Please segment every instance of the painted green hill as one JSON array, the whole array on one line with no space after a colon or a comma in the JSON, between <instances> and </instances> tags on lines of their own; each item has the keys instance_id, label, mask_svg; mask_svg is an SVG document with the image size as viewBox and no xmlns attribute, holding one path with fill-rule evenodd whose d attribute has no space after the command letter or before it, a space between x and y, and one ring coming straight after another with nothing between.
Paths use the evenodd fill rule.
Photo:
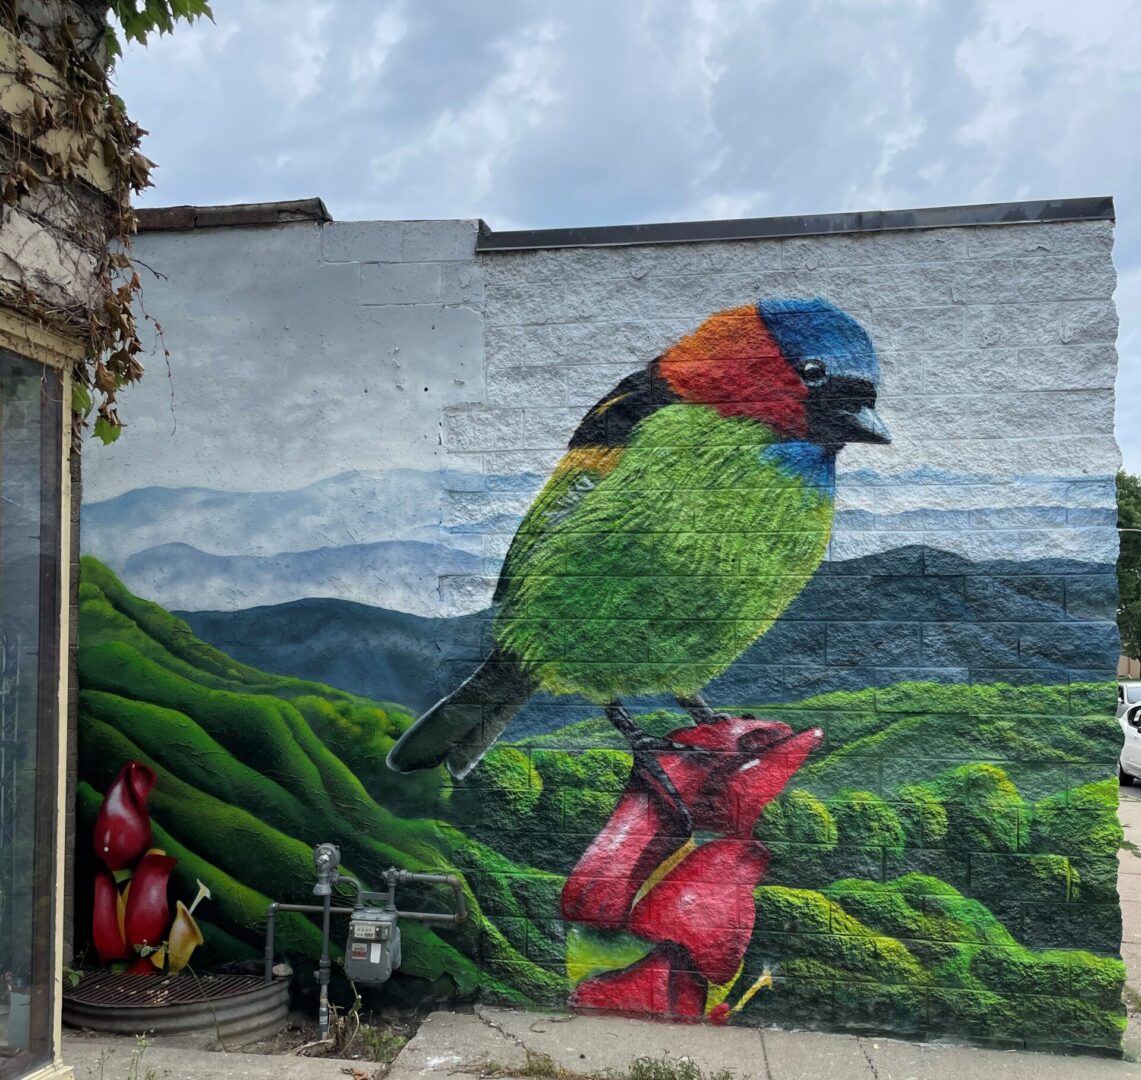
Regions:
<instances>
[{"instance_id":1,"label":"painted green hill","mask_svg":"<svg viewBox=\"0 0 1141 1080\"><path fill-rule=\"evenodd\" d=\"M739 1013L746 1020L928 1033L955 1032L1024 1043L1045 1030L1056 1044L1116 1047L1123 1027L1115 854L1120 841L1111 771L1117 730L1101 684L986 688L904 684L886 689L826 695L778 711L794 728L823 725L828 741L757 824L773 860L756 896L759 917L736 994L768 966L775 980ZM388 866L463 872L473 919L453 932L405 926L405 964L385 990L394 1004L481 993L501 999L561 1005L568 995L566 931L557 914L564 877L606 822L628 780L630 757L602 718L495 748L467 782L455 787L440 769L404 778L387 771L383 757L413 717L405 710L316 683L259 672L198 641L184 622L129 593L97 560L84 559L81 584L79 850L83 858L101 796L126 759L145 761L159 776L151 800L157 843L179 860L172 895L189 899L199 878L211 887L214 898L199 910L208 942L195 959L202 969L259 957L269 899L306 901L312 888L311 847L328 839L341 845L346 866L368 883ZM631 964L644 943L625 934L574 945L576 976ZM298 960L317 956L316 926L299 915L281 919L279 950ZM648 728L663 733L687 721L665 711L642 718ZM440 895L408 892L407 906L443 908ZM80 866L79 908L90 893Z\"/></svg>"},{"instance_id":2,"label":"painted green hill","mask_svg":"<svg viewBox=\"0 0 1141 1080\"><path fill-rule=\"evenodd\" d=\"M204 954L204 961L230 959L234 943L241 943L240 955L255 956L270 898L305 903L312 886L311 847L325 839L340 844L345 865L368 884L390 865L421 871L465 870L473 919L456 930L429 931L408 925L405 962L393 991L400 997L471 995L480 984L505 997L543 1000L566 995L563 974L531 962L525 955L528 912L555 895L562 883L520 868L440 819L450 793L438 772L381 790L379 781L387 748L412 719L406 712L311 683L268 675L238 664L195 639L186 626L159 607L131 596L102 564L84 558L80 603L80 747L79 834L88 836L103 792L126 760L150 764L159 778L149 801L160 844L179 859L174 888L177 895L193 897L196 877L210 885L214 898L202 917L218 929L223 946ZM280 932L281 950L313 957L319 945L314 926L301 916L286 916ZM522 886L505 895L494 890L495 915L484 914L472 881L518 879ZM441 909L439 896L407 892L405 902L422 910ZM558 948L535 929L536 944ZM361 763L351 771L338 754Z\"/></svg>"},{"instance_id":3,"label":"painted green hill","mask_svg":"<svg viewBox=\"0 0 1141 1080\"><path fill-rule=\"evenodd\" d=\"M769 968L776 974L773 990L760 992L742 1011L748 1021L877 1030L931 1037L947 1034L1044 1046L1116 1050L1125 1028L1125 1011L1120 1001L1123 966L1120 961L1077 950L1029 950L979 901L967 898L937 878L914 873L883 883L860 880L839 881L820 892L765 885L757 889L758 925L745 958L745 971L751 974Z\"/></svg>"}]
</instances>

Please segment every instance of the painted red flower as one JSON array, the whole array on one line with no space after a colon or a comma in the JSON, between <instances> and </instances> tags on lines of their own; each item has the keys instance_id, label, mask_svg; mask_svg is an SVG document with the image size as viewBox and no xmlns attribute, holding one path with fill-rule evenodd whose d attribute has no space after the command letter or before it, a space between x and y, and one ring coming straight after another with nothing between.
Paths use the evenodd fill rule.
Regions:
<instances>
[{"instance_id":1,"label":"painted red flower","mask_svg":"<svg viewBox=\"0 0 1141 1080\"><path fill-rule=\"evenodd\" d=\"M698 974L687 970L684 952L675 946L661 945L630 967L590 978L579 984L571 994L569 1004L576 1008L614 1010L651 1015L668 1016L675 1019L696 1021L702 1019L706 998L706 983Z\"/></svg>"},{"instance_id":2,"label":"painted red flower","mask_svg":"<svg viewBox=\"0 0 1141 1080\"><path fill-rule=\"evenodd\" d=\"M165 939L171 916L167 893L169 878L176 864L176 859L165 854L147 853L140 861L131 880L127 896L124 926L127 945L136 950L145 945L157 948Z\"/></svg>"},{"instance_id":3,"label":"painted red flower","mask_svg":"<svg viewBox=\"0 0 1141 1080\"><path fill-rule=\"evenodd\" d=\"M651 873L672 853L680 848L688 839L682 815L650 793L628 787L606 825L581 858L565 884L561 899L561 909L564 918L604 929L619 929L625 926L635 896Z\"/></svg>"},{"instance_id":4,"label":"painted red flower","mask_svg":"<svg viewBox=\"0 0 1141 1080\"><path fill-rule=\"evenodd\" d=\"M96 820L94 832L94 851L98 858L112 871L122 870L142 854L151 844L152 833L147 802L148 796L156 781L155 772L145 765L132 761L123 766L105 796Z\"/></svg>"},{"instance_id":5,"label":"painted red flower","mask_svg":"<svg viewBox=\"0 0 1141 1080\"><path fill-rule=\"evenodd\" d=\"M693 749L657 755L689 814L692 834L676 806L641 788L642 778L636 769L610 820L579 861L564 887L561 904L564 918L598 928L627 930L657 945L647 956L630 967L585 979L570 996L572 1006L702 1018L708 985L728 983L740 968L755 922L753 891L768 865L768 852L751 834L763 809L781 790L823 736L818 728L795 734L786 723L734 717L672 732L668 740ZM727 1008L714 1019L721 1024L728 1020ZM695 836L714 836L699 844Z\"/></svg>"},{"instance_id":6,"label":"painted red flower","mask_svg":"<svg viewBox=\"0 0 1141 1080\"><path fill-rule=\"evenodd\" d=\"M755 840L717 839L697 847L636 903L627 925L632 932L653 942L672 942L684 947L697 971L711 984L724 984L736 974L752 933L755 917L753 890L770 861L764 847Z\"/></svg>"}]
</instances>

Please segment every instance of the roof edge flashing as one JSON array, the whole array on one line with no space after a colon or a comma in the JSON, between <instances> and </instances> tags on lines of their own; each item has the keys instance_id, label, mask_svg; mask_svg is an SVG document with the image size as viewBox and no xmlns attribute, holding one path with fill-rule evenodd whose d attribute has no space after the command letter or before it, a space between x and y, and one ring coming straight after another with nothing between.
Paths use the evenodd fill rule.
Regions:
<instances>
[{"instance_id":1,"label":"roof edge flashing","mask_svg":"<svg viewBox=\"0 0 1141 1080\"><path fill-rule=\"evenodd\" d=\"M206 228L260 226L304 222L328 223L333 220L322 199L316 198L258 203L203 206L186 205L154 208L141 208L136 210L139 232L168 231L182 231Z\"/></svg>"},{"instance_id":2,"label":"roof edge flashing","mask_svg":"<svg viewBox=\"0 0 1141 1080\"><path fill-rule=\"evenodd\" d=\"M481 219L475 251L483 253L578 247L599 247L711 242L731 240L753 240L975 226L1116 220L1112 195L1091 197L876 211L849 212L814 215L643 224L506 231L496 232Z\"/></svg>"}]
</instances>

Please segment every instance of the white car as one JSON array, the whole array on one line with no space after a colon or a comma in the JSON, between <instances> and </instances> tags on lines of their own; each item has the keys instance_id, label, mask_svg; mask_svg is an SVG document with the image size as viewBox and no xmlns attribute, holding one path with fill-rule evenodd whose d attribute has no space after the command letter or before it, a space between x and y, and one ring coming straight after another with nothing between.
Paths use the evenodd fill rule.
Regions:
<instances>
[{"instance_id":1,"label":"white car","mask_svg":"<svg viewBox=\"0 0 1141 1080\"><path fill-rule=\"evenodd\" d=\"M1123 733L1123 746L1119 761L1119 784L1124 785L1131 785L1135 779L1141 780L1141 682L1132 681L1118 683L1118 702L1116 714Z\"/></svg>"},{"instance_id":2,"label":"white car","mask_svg":"<svg viewBox=\"0 0 1141 1080\"><path fill-rule=\"evenodd\" d=\"M1119 719L1133 706L1141 704L1141 681L1122 681L1118 682L1116 715Z\"/></svg>"}]
</instances>

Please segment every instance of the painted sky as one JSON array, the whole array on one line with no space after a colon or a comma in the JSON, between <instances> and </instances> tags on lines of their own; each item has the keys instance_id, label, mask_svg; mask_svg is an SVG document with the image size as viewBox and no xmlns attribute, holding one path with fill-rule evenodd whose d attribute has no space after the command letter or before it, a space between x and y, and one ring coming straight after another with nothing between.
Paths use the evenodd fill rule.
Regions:
<instances>
[{"instance_id":1,"label":"painted sky","mask_svg":"<svg viewBox=\"0 0 1141 1080\"><path fill-rule=\"evenodd\" d=\"M133 115L152 132L144 149L163 166L143 205L256 201L320 195L339 219L482 217L497 229L819 212L1104 194L1117 198L1121 325L1118 430L1128 468L1141 467L1141 139L1141 5L1131 0L952 0L539 0L385 0L215 0L216 24L202 23L144 48L130 47L119 66L118 85Z\"/></svg>"}]
</instances>

